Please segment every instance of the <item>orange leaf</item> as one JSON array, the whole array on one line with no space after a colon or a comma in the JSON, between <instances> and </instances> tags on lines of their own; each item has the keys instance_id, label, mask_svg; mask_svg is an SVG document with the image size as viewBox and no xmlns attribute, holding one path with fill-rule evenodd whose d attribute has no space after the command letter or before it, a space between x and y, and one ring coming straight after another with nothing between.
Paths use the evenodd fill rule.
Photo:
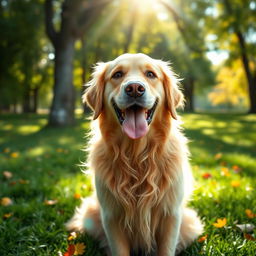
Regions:
<instances>
[{"instance_id":1,"label":"orange leaf","mask_svg":"<svg viewBox=\"0 0 256 256\"><path fill-rule=\"evenodd\" d=\"M249 234L245 233L244 234L244 238L247 240L256 241L256 238Z\"/></svg>"},{"instance_id":2,"label":"orange leaf","mask_svg":"<svg viewBox=\"0 0 256 256\"><path fill-rule=\"evenodd\" d=\"M63 256L70 256L74 255L75 250L75 246L72 244L71 243L68 247L67 253L66 251Z\"/></svg>"},{"instance_id":3,"label":"orange leaf","mask_svg":"<svg viewBox=\"0 0 256 256\"><path fill-rule=\"evenodd\" d=\"M75 251L74 255L82 255L85 251L85 247L86 247L84 243L78 243L76 244L75 245Z\"/></svg>"},{"instance_id":4,"label":"orange leaf","mask_svg":"<svg viewBox=\"0 0 256 256\"><path fill-rule=\"evenodd\" d=\"M226 218L220 219L222 218L218 218L217 221L218 222L213 223L213 227L214 226L217 228L221 228L225 226L227 222L227 219Z\"/></svg>"},{"instance_id":5,"label":"orange leaf","mask_svg":"<svg viewBox=\"0 0 256 256\"><path fill-rule=\"evenodd\" d=\"M10 149L8 148L6 148L2 151L5 153L9 153L10 151Z\"/></svg>"},{"instance_id":6,"label":"orange leaf","mask_svg":"<svg viewBox=\"0 0 256 256\"><path fill-rule=\"evenodd\" d=\"M218 160L222 158L222 153L218 153L214 156L215 160Z\"/></svg>"},{"instance_id":7,"label":"orange leaf","mask_svg":"<svg viewBox=\"0 0 256 256\"><path fill-rule=\"evenodd\" d=\"M4 206L8 206L13 204L13 201L8 197L3 197L0 202L1 205Z\"/></svg>"},{"instance_id":8,"label":"orange leaf","mask_svg":"<svg viewBox=\"0 0 256 256\"><path fill-rule=\"evenodd\" d=\"M211 174L206 172L207 173L203 173L202 176L204 179L208 179L212 177L212 175Z\"/></svg>"},{"instance_id":9,"label":"orange leaf","mask_svg":"<svg viewBox=\"0 0 256 256\"><path fill-rule=\"evenodd\" d=\"M19 152L12 152L10 155L11 158L18 158L19 156Z\"/></svg>"},{"instance_id":10,"label":"orange leaf","mask_svg":"<svg viewBox=\"0 0 256 256\"><path fill-rule=\"evenodd\" d=\"M201 236L198 240L199 244L200 243L204 242L207 238L208 235L206 234L205 236Z\"/></svg>"},{"instance_id":11,"label":"orange leaf","mask_svg":"<svg viewBox=\"0 0 256 256\"><path fill-rule=\"evenodd\" d=\"M245 212L248 218L252 218L256 217L256 213L255 215L250 209L246 209Z\"/></svg>"},{"instance_id":12,"label":"orange leaf","mask_svg":"<svg viewBox=\"0 0 256 256\"><path fill-rule=\"evenodd\" d=\"M241 168L239 166L235 165L231 167L233 168L231 169L233 169L235 173L237 173L241 171Z\"/></svg>"},{"instance_id":13,"label":"orange leaf","mask_svg":"<svg viewBox=\"0 0 256 256\"><path fill-rule=\"evenodd\" d=\"M82 196L78 193L75 193L73 197L76 199L80 199L81 197Z\"/></svg>"}]
</instances>

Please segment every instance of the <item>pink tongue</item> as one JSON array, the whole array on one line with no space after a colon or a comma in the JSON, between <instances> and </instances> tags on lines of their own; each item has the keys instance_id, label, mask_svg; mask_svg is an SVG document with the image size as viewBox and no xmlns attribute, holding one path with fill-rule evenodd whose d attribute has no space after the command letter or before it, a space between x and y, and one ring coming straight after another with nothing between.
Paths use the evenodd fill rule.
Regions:
<instances>
[{"instance_id":1,"label":"pink tongue","mask_svg":"<svg viewBox=\"0 0 256 256\"><path fill-rule=\"evenodd\" d=\"M125 111L125 119L122 126L124 132L132 139L137 139L143 136L147 133L148 129L148 125L146 120L145 117L145 112L142 108L134 109L133 109L130 108Z\"/></svg>"}]
</instances>

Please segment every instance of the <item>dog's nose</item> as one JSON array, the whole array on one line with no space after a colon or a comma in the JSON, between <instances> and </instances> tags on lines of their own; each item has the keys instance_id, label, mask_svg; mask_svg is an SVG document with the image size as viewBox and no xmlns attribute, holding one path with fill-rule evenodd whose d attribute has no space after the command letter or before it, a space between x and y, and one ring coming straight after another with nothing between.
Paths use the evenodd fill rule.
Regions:
<instances>
[{"instance_id":1,"label":"dog's nose","mask_svg":"<svg viewBox=\"0 0 256 256\"><path fill-rule=\"evenodd\" d=\"M141 97L145 92L145 88L142 84L138 83L132 83L128 84L125 88L125 93L129 96L134 98L139 97Z\"/></svg>"}]
</instances>

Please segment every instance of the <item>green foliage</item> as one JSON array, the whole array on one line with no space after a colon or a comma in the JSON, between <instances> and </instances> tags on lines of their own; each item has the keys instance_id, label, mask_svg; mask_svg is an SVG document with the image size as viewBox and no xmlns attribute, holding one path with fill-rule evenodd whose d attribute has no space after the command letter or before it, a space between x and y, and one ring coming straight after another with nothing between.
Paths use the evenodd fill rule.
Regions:
<instances>
[{"instance_id":1,"label":"green foliage","mask_svg":"<svg viewBox=\"0 0 256 256\"><path fill-rule=\"evenodd\" d=\"M45 128L47 121L44 115L1 115L0 128L0 198L7 197L12 198L13 204L9 206L0 206L0 255L56 255L60 252L64 253L69 243L67 239L69 234L65 231L64 224L72 215L74 210L80 203L80 199L74 199L74 194L77 193L85 197L91 193L91 185L89 177L83 174L79 166L86 156L82 149L86 143L84 136L89 130L89 124L84 117L78 116L76 127L58 129L54 128ZM255 241L246 240L241 232L236 228L236 224L252 223L256 225L255 218L251 219L246 216L245 210L250 209L256 214L256 197L254 188L256 159L255 143L256 139L255 129L256 115L227 115L185 114L183 116L186 136L191 140L189 146L192 153L191 161L196 181L196 188L190 205L197 210L205 225L205 233L209 237L202 243L196 242L180 255L222 255L253 256L256 249ZM98 249L97 243L87 235L78 239L86 244L86 256L103 255ZM216 228L212 225L217 219L227 217L227 225L223 228ZM3 171L9 171L14 175L8 179L3 176ZM56 204L48 205L46 200L57 200ZM235 187L231 186L233 181L239 181L239 186ZM205 173L210 173L210 179L203 178ZM2 218L7 213L13 213L9 218ZM228 169L229 177L223 168Z\"/></svg>"}]
</instances>

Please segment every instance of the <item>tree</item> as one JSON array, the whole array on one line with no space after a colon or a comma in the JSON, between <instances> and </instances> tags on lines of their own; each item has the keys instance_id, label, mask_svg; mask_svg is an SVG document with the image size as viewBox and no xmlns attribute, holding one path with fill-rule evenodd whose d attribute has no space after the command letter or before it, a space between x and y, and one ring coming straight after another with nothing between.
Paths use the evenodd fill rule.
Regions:
<instances>
[{"instance_id":1,"label":"tree","mask_svg":"<svg viewBox=\"0 0 256 256\"><path fill-rule=\"evenodd\" d=\"M62 126L74 124L75 91L74 93L73 78L73 63L75 48L75 41L80 38L91 25L95 22L95 18L97 18L103 9L109 2L109 0L90 1L88 0L64 0L61 7L61 12L60 29L57 31L54 25L54 15L53 0L45 0L45 16L46 32L54 47L55 52L54 83L54 88L53 92L54 94L49 117L49 125L56 126Z\"/></svg>"},{"instance_id":2,"label":"tree","mask_svg":"<svg viewBox=\"0 0 256 256\"><path fill-rule=\"evenodd\" d=\"M209 99L213 105L220 105L225 106L229 109L234 106L241 108L242 107L248 106L248 101L246 83L246 77L243 71L243 66L242 62L238 59L237 61L232 62L231 67L222 67L219 71L217 77L218 84L215 86L213 91L208 94Z\"/></svg>"},{"instance_id":3,"label":"tree","mask_svg":"<svg viewBox=\"0 0 256 256\"><path fill-rule=\"evenodd\" d=\"M216 0L211 2L211 11L206 17L207 27L211 28L209 32L210 33L217 35L217 39L214 43L216 48L225 49L229 54L229 58L226 64L228 65L232 62L240 58L243 64L243 67L247 82L248 92L250 102L249 107L249 113L256 113L256 50L254 37L256 32L256 4L255 0L237 0L233 1L227 0Z\"/></svg>"},{"instance_id":4,"label":"tree","mask_svg":"<svg viewBox=\"0 0 256 256\"><path fill-rule=\"evenodd\" d=\"M185 58L185 62L180 65L180 69L183 68L183 72L182 72L185 77L183 83L183 90L186 102L185 107L185 111L194 111L194 97L195 93L196 85L202 81L206 82L203 86L215 83L214 82L213 73L212 73L209 61L206 59L205 54L207 50L203 29L199 22L194 22L200 20L203 12L208 5L202 5L198 8L199 3L195 3L195 1L188 0L184 1L175 1L178 3L172 2L167 2L164 0L160 0L160 1L166 9L172 18L175 23L183 42L184 49L182 54ZM205 80L207 76L208 81ZM180 60L177 62L181 62Z\"/></svg>"},{"instance_id":5,"label":"tree","mask_svg":"<svg viewBox=\"0 0 256 256\"><path fill-rule=\"evenodd\" d=\"M239 1L241 2L235 5L231 4L229 0L224 0L224 3L226 14L231 16L236 17L236 20L230 22L230 28L232 29L238 40L238 45L240 49L240 55L243 63L244 69L246 76L249 90L250 106L249 113L256 113L256 71L255 66L250 67L250 60L248 55L249 53L248 46L245 38L250 29L254 30L255 34L255 25L248 24L248 23L243 21L243 18L246 18L246 15L251 14L250 5L251 1ZM254 19L250 21L254 23L256 22L255 13L254 11ZM254 64L256 63L254 58ZM255 48L255 43L254 46ZM254 53L255 55L255 50Z\"/></svg>"},{"instance_id":6,"label":"tree","mask_svg":"<svg viewBox=\"0 0 256 256\"><path fill-rule=\"evenodd\" d=\"M36 97L39 87L35 88L33 81L34 76L40 69L40 61L43 55L41 48L43 47L42 36L43 32L42 19L42 5L40 0L30 1L24 1L15 0L11 1L5 1L5 5L1 2L0 6L1 18L0 27L1 31L0 40L0 51L1 55L0 66L0 94L1 103L0 107L10 111L11 106L15 112L16 106L21 103L22 105L23 112L32 112L36 111L36 107L31 103L36 102Z\"/></svg>"}]
</instances>

